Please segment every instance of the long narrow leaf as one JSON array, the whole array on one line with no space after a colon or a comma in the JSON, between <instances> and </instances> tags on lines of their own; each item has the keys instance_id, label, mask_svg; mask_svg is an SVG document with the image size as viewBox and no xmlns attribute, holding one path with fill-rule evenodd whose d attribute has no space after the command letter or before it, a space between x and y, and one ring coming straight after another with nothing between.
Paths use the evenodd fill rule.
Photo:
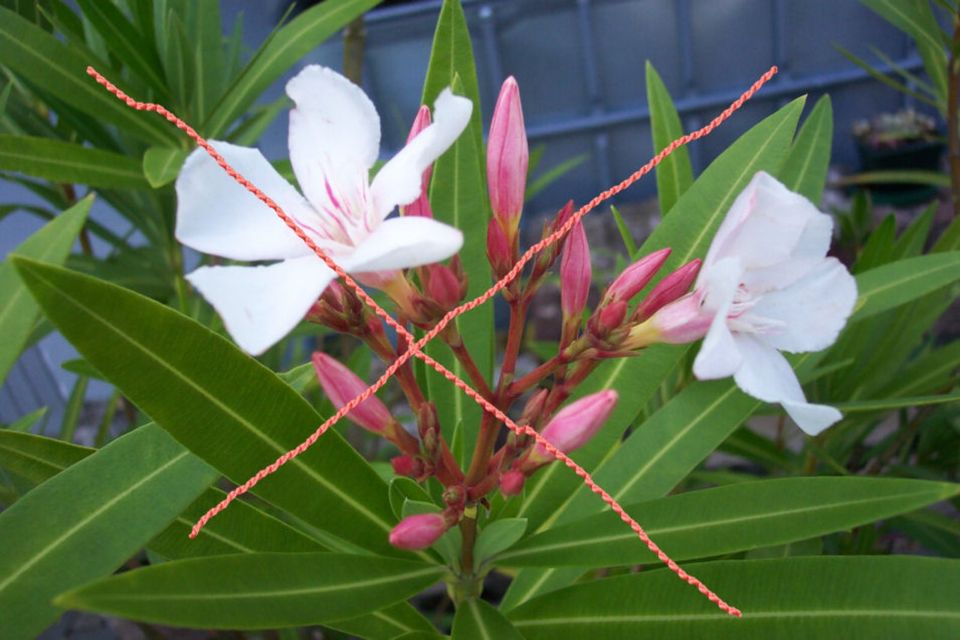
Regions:
<instances>
[{"instance_id":1,"label":"long narrow leaf","mask_svg":"<svg viewBox=\"0 0 960 640\"><path fill-rule=\"evenodd\" d=\"M0 515L0 610L5 612L0 618L0 636L6 639L33 638L60 614L60 608L51 604L52 598L63 591L112 572L167 524L216 477L215 473L156 426L145 426L115 441L96 454L79 462L29 493Z\"/></svg>"},{"instance_id":2,"label":"long narrow leaf","mask_svg":"<svg viewBox=\"0 0 960 640\"><path fill-rule=\"evenodd\" d=\"M88 361L189 449L239 483L301 442L322 420L300 396L272 372L205 327L143 296L77 273L18 259L19 271L49 317ZM395 521L389 506L386 487L370 466L336 432L329 432L311 448L258 485L256 493L307 522L363 548L394 555L400 553L388 544L387 535Z\"/></svg>"},{"instance_id":3,"label":"long narrow leaf","mask_svg":"<svg viewBox=\"0 0 960 640\"><path fill-rule=\"evenodd\" d=\"M0 382L4 379L18 357L32 331L38 312L37 306L15 271L10 261L6 260L0 266L0 336L4 336L0 344ZM65 260L85 220L93 199L88 197L64 212L17 247L13 253L57 264Z\"/></svg>"},{"instance_id":4,"label":"long narrow leaf","mask_svg":"<svg viewBox=\"0 0 960 640\"><path fill-rule=\"evenodd\" d=\"M263 629L317 624L377 610L414 594L437 581L445 570L441 567L397 559L332 553L253 553L176 561L153 566L96 582L61 596L56 600L60 605L168 625L223 629Z\"/></svg>"},{"instance_id":5,"label":"long narrow leaf","mask_svg":"<svg viewBox=\"0 0 960 640\"><path fill-rule=\"evenodd\" d=\"M917 480L849 477L811 477L754 481L687 493L633 505L626 510L636 515L650 536L676 560L709 557L792 542L847 529L914 510L959 494L960 485ZM657 559L615 513L607 512L556 528L526 539L501 555L497 562L505 566L603 566L652 563Z\"/></svg>"},{"instance_id":6,"label":"long narrow leaf","mask_svg":"<svg viewBox=\"0 0 960 640\"><path fill-rule=\"evenodd\" d=\"M956 604L960 599L960 562L920 557L815 557L770 560L714 562L697 565L695 574L743 610L743 619L736 619L720 611L688 585L666 570L608 579L563 590L538 599L510 613L510 618L526 640L609 640L630 638L740 640L762 639L855 638L866 640L898 638L953 639L960 633L960 616Z\"/></svg>"}]
</instances>

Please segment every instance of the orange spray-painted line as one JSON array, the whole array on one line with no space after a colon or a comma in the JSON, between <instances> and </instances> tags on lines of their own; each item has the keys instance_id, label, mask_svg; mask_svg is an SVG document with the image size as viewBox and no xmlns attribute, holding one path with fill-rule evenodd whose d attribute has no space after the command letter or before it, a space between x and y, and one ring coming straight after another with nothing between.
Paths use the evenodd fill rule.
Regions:
<instances>
[{"instance_id":1,"label":"orange spray-painted line","mask_svg":"<svg viewBox=\"0 0 960 640\"><path fill-rule=\"evenodd\" d=\"M458 316L486 302L518 276L525 265L547 246L562 239L579 220L597 206L627 188L652 170L667 156L681 146L707 135L728 118L758 91L777 71L776 66L770 69L725 110L705 126L672 142L646 164L615 186L599 194L576 212L557 230L528 249L509 272L482 295L450 311L418 341L385 310L381 307L290 218L278 204L229 165L223 157L189 125L161 105L136 101L114 85L92 67L87 67L87 73L118 98L136 110L156 112L182 130L201 147L236 181L275 212L286 225L371 308L400 334L404 336L410 346L391 364L380 378L362 393L344 405L299 445L281 456L229 493L227 497L198 520L190 534L193 539L207 522L237 498L250 490L260 481L309 448L333 425L382 387L411 356L420 358L439 372L515 433L530 436L552 455L569 467L626 523L658 558L679 577L696 588L722 610L736 617L742 612L725 602L704 584L677 565L646 533L612 496L596 483L585 469L527 425L520 426L466 383L421 350Z\"/></svg>"}]
</instances>

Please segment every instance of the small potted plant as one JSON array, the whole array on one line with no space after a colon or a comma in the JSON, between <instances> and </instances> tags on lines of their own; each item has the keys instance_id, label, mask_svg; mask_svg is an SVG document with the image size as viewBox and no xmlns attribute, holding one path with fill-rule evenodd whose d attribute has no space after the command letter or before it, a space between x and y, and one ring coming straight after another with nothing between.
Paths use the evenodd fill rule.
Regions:
<instances>
[{"instance_id":1,"label":"small potted plant","mask_svg":"<svg viewBox=\"0 0 960 640\"><path fill-rule=\"evenodd\" d=\"M933 118L909 108L895 113L883 113L871 120L860 120L853 125L853 134L857 142L862 171L866 173L905 171L939 171L944 147L943 139ZM915 204L935 197L936 187L914 182L896 182L884 179L870 182L868 186L873 191L875 201L893 204Z\"/></svg>"}]
</instances>

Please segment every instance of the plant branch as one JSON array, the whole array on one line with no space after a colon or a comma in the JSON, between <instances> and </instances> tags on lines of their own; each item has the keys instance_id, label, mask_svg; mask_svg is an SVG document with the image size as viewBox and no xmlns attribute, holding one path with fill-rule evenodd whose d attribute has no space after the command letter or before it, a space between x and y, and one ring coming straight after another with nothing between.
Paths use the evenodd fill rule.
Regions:
<instances>
[{"instance_id":1,"label":"plant branch","mask_svg":"<svg viewBox=\"0 0 960 640\"><path fill-rule=\"evenodd\" d=\"M487 381L466 347L455 325L451 324L452 331L445 331L443 334L444 339L455 356L462 366L479 393L489 400L494 402L494 394Z\"/></svg>"}]
</instances>

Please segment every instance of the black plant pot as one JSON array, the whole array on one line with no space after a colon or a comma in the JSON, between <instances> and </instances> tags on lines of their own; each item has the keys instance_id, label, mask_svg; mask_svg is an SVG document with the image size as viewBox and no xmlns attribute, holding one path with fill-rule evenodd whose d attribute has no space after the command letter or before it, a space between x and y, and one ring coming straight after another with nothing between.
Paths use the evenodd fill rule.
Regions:
<instances>
[{"instance_id":1,"label":"black plant pot","mask_svg":"<svg viewBox=\"0 0 960 640\"><path fill-rule=\"evenodd\" d=\"M944 143L937 141L922 141L910 142L895 148L879 148L866 144L858 137L857 144L862 172L914 170L935 171L941 170L941 159L945 149ZM911 183L878 183L866 185L876 202L895 205L914 205L929 201L935 197L938 191L938 187Z\"/></svg>"}]
</instances>

